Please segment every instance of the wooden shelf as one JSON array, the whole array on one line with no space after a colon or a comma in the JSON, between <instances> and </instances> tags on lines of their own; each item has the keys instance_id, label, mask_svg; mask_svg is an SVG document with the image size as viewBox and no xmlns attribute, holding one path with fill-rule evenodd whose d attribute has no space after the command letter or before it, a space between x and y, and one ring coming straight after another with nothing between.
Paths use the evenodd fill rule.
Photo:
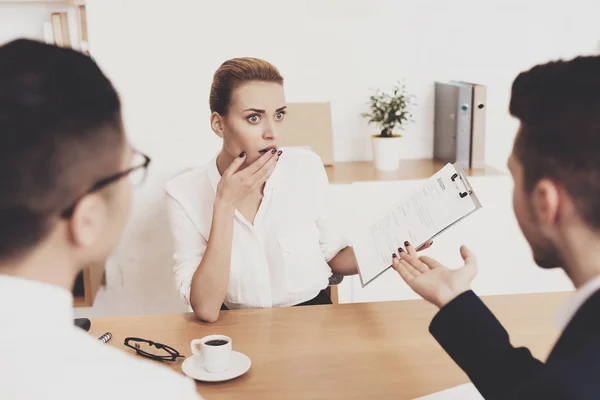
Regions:
<instances>
[{"instance_id":1,"label":"wooden shelf","mask_svg":"<svg viewBox=\"0 0 600 400\"><path fill-rule=\"evenodd\" d=\"M418 160L405 160L401 161L399 169L395 171L388 172L378 171L372 161L347 162L335 163L334 165L325 167L331 184L347 184L355 182L378 181L390 181L420 179L425 179L430 177L441 169L445 163L430 159L420 159ZM479 169L470 169L465 171L468 176L493 176L504 175L504 172L489 166Z\"/></svg>"},{"instance_id":2,"label":"wooden shelf","mask_svg":"<svg viewBox=\"0 0 600 400\"><path fill-rule=\"evenodd\" d=\"M106 285L105 276L105 264L100 264L98 265L91 266L85 269L80 273L80 277L83 288L83 295L80 293L76 293L76 290L73 291L74 303L74 307L89 307L93 306L96 295L100 287Z\"/></svg>"},{"instance_id":3,"label":"wooden shelf","mask_svg":"<svg viewBox=\"0 0 600 400\"><path fill-rule=\"evenodd\" d=\"M90 55L87 29L87 23L86 0L0 0L0 4L25 5L47 5L57 9L49 14L48 20L43 22L43 37L39 39L58 46L72 48L89 56ZM77 33L72 28L71 24L75 24Z\"/></svg>"}]
</instances>

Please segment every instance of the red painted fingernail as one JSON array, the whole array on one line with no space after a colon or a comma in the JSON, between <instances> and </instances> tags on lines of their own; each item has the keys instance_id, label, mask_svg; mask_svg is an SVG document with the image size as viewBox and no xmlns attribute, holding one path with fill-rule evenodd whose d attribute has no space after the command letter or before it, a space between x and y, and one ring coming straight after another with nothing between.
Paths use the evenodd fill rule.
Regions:
<instances>
[{"instance_id":1,"label":"red painted fingernail","mask_svg":"<svg viewBox=\"0 0 600 400\"><path fill-rule=\"evenodd\" d=\"M398 248L398 252L401 253L405 251L401 248Z\"/></svg>"},{"instance_id":2,"label":"red painted fingernail","mask_svg":"<svg viewBox=\"0 0 600 400\"><path fill-rule=\"evenodd\" d=\"M281 150L279 150L278 153L279 157L281 155L283 151Z\"/></svg>"},{"instance_id":3,"label":"red painted fingernail","mask_svg":"<svg viewBox=\"0 0 600 400\"><path fill-rule=\"evenodd\" d=\"M404 244L405 246L409 246L411 244L407 241L405 241Z\"/></svg>"},{"instance_id":4,"label":"red painted fingernail","mask_svg":"<svg viewBox=\"0 0 600 400\"><path fill-rule=\"evenodd\" d=\"M274 154L278 151L276 149L272 149L271 152L273 154Z\"/></svg>"},{"instance_id":5,"label":"red painted fingernail","mask_svg":"<svg viewBox=\"0 0 600 400\"><path fill-rule=\"evenodd\" d=\"M397 256L394 252L392 256L393 258L397 258Z\"/></svg>"},{"instance_id":6,"label":"red painted fingernail","mask_svg":"<svg viewBox=\"0 0 600 400\"><path fill-rule=\"evenodd\" d=\"M239 156L241 158L242 158L247 154L245 152L241 152Z\"/></svg>"}]
</instances>

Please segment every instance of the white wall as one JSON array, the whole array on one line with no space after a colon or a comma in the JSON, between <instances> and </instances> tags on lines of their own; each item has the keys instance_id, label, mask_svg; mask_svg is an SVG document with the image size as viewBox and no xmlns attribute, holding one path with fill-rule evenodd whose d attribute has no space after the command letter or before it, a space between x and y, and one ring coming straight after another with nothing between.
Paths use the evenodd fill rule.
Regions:
<instances>
[{"instance_id":1,"label":"white wall","mask_svg":"<svg viewBox=\"0 0 600 400\"><path fill-rule=\"evenodd\" d=\"M108 290L100 294L98 304L104 304L102 311L82 310L86 313L128 313L172 311L182 306L173 288L170 266L171 244L163 201L162 188L166 179L184 168L205 163L219 148L219 142L208 127L208 93L213 72L226 59L238 56L262 57L274 63L285 77L287 101L331 101L336 161L370 159L369 133L375 131L360 118L371 88L383 87L404 78L419 101L414 124L407 128L403 153L404 158L425 158L431 156L433 117L433 84L435 80L462 79L488 85L488 136L486 154L489 164L503 168L512 144L516 123L507 113L511 82L519 71L554 58L597 52L600 39L597 27L600 3L595 0L574 0L556 5L538 0L523 1L511 0L462 0L451 2L440 0L302 0L208 1L186 0L155 1L145 0L88 0L89 31L92 54L120 91L124 102L125 120L132 142L154 158L149 181L137 194L133 217L119 249L109 263ZM26 35L19 22L22 8L0 4L0 41L12 30Z\"/></svg>"},{"instance_id":2,"label":"white wall","mask_svg":"<svg viewBox=\"0 0 600 400\"><path fill-rule=\"evenodd\" d=\"M59 4L46 3L4 3L0 2L0 44L22 37L44 41L43 22L50 22L50 13L66 9Z\"/></svg>"},{"instance_id":3,"label":"white wall","mask_svg":"<svg viewBox=\"0 0 600 400\"><path fill-rule=\"evenodd\" d=\"M164 143L169 137L173 151L180 153L180 163L200 163L204 161L200 147L214 147L206 121L208 113L207 98L213 71L227 58L248 55L262 57L274 63L285 76L288 101L331 101L336 157L338 161L370 159L369 133L376 129L366 125L359 115L364 109L370 88L384 87L404 77L419 100L415 124L407 128L404 157L427 158L432 152L433 80L466 79L489 85L488 159L490 163L503 167L511 144L516 124L507 114L510 84L519 71L549 59L597 51L600 38L596 22L600 4L592 0L575 0L559 7L538 0L522 1L435 1L374 0L218 1L174 0L169 3L143 0L126 0L127 34L116 38L111 32L117 27L112 12L105 21L95 20L98 25L93 38L100 62L106 65L110 74L122 74L125 63L131 74L127 76L131 99L141 115L155 111L145 125L136 118L141 132L159 131ZM128 57L114 59L116 47L126 47Z\"/></svg>"}]
</instances>

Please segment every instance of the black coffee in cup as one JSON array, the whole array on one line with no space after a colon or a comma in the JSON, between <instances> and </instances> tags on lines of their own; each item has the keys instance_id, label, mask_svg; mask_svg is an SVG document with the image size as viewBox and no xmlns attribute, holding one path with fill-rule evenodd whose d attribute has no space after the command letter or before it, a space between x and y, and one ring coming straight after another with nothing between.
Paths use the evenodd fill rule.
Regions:
<instances>
[{"instance_id":1,"label":"black coffee in cup","mask_svg":"<svg viewBox=\"0 0 600 400\"><path fill-rule=\"evenodd\" d=\"M204 343L207 345L212 346L220 346L225 345L229 342L227 340L217 339L213 339L215 340L210 340Z\"/></svg>"}]
</instances>

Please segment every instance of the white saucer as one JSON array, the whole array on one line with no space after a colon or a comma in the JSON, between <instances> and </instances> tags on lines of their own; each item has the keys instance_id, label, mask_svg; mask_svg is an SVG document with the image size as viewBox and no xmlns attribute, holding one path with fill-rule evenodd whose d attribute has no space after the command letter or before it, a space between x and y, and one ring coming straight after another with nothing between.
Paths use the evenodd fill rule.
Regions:
<instances>
[{"instance_id":1,"label":"white saucer","mask_svg":"<svg viewBox=\"0 0 600 400\"><path fill-rule=\"evenodd\" d=\"M231 364L226 371L215 373L208 372L204 367L204 361L202 355L193 355L184 360L182 364L182 370L184 374L196 380L208 382L217 382L229 380L239 377L248 371L251 366L251 359L244 354L234 351L233 350L231 357Z\"/></svg>"}]
</instances>

